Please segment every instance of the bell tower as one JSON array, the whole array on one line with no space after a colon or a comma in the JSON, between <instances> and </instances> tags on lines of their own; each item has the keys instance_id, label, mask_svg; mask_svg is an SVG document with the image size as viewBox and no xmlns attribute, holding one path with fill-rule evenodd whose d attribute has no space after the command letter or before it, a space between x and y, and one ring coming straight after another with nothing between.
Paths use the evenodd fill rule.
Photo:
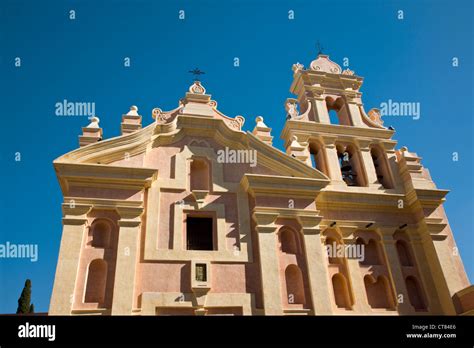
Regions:
<instances>
[{"instance_id":1,"label":"bell tower","mask_svg":"<svg viewBox=\"0 0 474 348\"><path fill-rule=\"evenodd\" d=\"M348 309L360 313L370 313L380 304L375 304L375 299L387 298L384 308L393 310L395 297L406 299L396 305L398 312L411 314L420 311L435 313L454 313L451 296L468 284L460 258L442 256L449 254L454 241L443 206L447 190L438 189L432 180L428 170L420 163L420 158L405 147L395 151L396 141L392 139L394 129L383 125L380 111L374 108L366 113L362 100L361 87L364 79L348 69L344 70L326 55L320 53L306 69L300 62L293 65L293 80L290 90L297 97L286 99L286 123L281 135L287 154L324 173L330 180L330 184L323 188L315 200L317 210L322 218L318 226L322 243L326 245L365 245L367 260L360 262L349 257L343 262L327 261L328 279L332 284L335 302L332 309L337 313ZM410 253L416 256L417 262L409 263L403 258L404 246ZM381 258L370 259L370 250ZM381 290L380 294L374 295L374 288Z\"/></svg>"},{"instance_id":2,"label":"bell tower","mask_svg":"<svg viewBox=\"0 0 474 348\"><path fill-rule=\"evenodd\" d=\"M290 90L298 98L288 98L285 103L287 114L287 121L282 135L287 153L294 155L295 141L304 149L304 156L299 152L297 157L324 173L331 179L332 186L364 187L375 190L384 189L394 189L398 184L393 175L396 155L394 149L396 142L391 139L394 131L383 126L379 110L373 109L366 113L363 106L361 88L364 79L348 69L343 70L325 54L319 54L307 69L300 63L293 64L293 81Z\"/></svg>"}]
</instances>

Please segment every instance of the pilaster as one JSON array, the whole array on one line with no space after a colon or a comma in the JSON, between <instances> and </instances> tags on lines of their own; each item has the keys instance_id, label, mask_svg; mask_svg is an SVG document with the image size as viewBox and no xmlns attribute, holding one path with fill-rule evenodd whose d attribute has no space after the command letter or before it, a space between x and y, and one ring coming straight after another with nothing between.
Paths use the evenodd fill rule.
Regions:
<instances>
[{"instance_id":1,"label":"pilaster","mask_svg":"<svg viewBox=\"0 0 474 348\"><path fill-rule=\"evenodd\" d=\"M283 315L281 287L281 282L278 267L279 263L277 251L277 235L276 233L277 227L274 223L278 214L267 214L255 212L253 216L257 224L256 228L260 258L261 277L263 293L264 310L266 315Z\"/></svg>"},{"instance_id":2,"label":"pilaster","mask_svg":"<svg viewBox=\"0 0 474 348\"><path fill-rule=\"evenodd\" d=\"M122 219L118 220L119 229L119 234L116 267L112 308L112 315L129 315L132 313L134 286L135 282L137 258L138 254L138 242L140 234L142 208L117 209Z\"/></svg>"},{"instance_id":3,"label":"pilaster","mask_svg":"<svg viewBox=\"0 0 474 348\"><path fill-rule=\"evenodd\" d=\"M353 310L358 314L371 314L372 310L367 301L366 292L365 286L360 267L358 259L346 257L346 261L348 270L348 279L351 285L354 301ZM344 245L350 245L355 244L355 240L351 234L351 238L344 238Z\"/></svg>"},{"instance_id":4,"label":"pilaster","mask_svg":"<svg viewBox=\"0 0 474 348\"><path fill-rule=\"evenodd\" d=\"M312 301L314 312L317 315L327 315L332 314L331 299L331 291L328 279L329 279L325 257L325 249L321 241L321 232L318 225L319 225L320 219L304 220L300 219L304 241L306 256L306 261Z\"/></svg>"},{"instance_id":5,"label":"pilaster","mask_svg":"<svg viewBox=\"0 0 474 348\"><path fill-rule=\"evenodd\" d=\"M430 313L434 314L451 315L456 315L455 310L439 261L437 254L430 236L428 233L423 233L418 229L413 229L409 234L414 253L417 260L418 269L424 285L424 290L427 298L430 302L428 304Z\"/></svg>"},{"instance_id":6,"label":"pilaster","mask_svg":"<svg viewBox=\"0 0 474 348\"><path fill-rule=\"evenodd\" d=\"M413 308L410 304L409 297L401 267L396 246L396 240L393 238L394 228L380 228L380 232L382 235L381 239L383 248L384 249L387 261L387 268L393 284L395 288L395 293L397 309L400 314L413 314L414 312Z\"/></svg>"},{"instance_id":7,"label":"pilaster","mask_svg":"<svg viewBox=\"0 0 474 348\"><path fill-rule=\"evenodd\" d=\"M77 205L73 202L70 204L63 203L63 229L59 254L49 311L49 315L70 315L74 301L74 296L78 296L75 292L76 282L79 266L81 250L87 221L86 216L91 207L84 205Z\"/></svg>"}]
</instances>

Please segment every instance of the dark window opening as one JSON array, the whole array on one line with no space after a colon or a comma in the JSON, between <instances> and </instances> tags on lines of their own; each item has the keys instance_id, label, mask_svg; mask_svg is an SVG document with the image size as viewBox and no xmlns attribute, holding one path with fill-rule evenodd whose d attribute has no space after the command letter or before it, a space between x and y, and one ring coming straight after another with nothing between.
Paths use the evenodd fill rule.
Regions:
<instances>
[{"instance_id":1,"label":"dark window opening","mask_svg":"<svg viewBox=\"0 0 474 348\"><path fill-rule=\"evenodd\" d=\"M186 228L187 250L214 250L213 245L213 218L195 217L187 217Z\"/></svg>"}]
</instances>

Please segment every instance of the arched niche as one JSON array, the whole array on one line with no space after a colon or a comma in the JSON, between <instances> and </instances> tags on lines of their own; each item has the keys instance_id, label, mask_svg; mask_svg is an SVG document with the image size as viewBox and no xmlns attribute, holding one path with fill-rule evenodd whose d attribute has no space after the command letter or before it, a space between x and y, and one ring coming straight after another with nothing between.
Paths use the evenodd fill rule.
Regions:
<instances>
[{"instance_id":1,"label":"arched niche","mask_svg":"<svg viewBox=\"0 0 474 348\"><path fill-rule=\"evenodd\" d=\"M204 158L192 158L190 165L190 187L191 191L210 191L210 165L208 160Z\"/></svg>"},{"instance_id":2,"label":"arched niche","mask_svg":"<svg viewBox=\"0 0 474 348\"><path fill-rule=\"evenodd\" d=\"M360 244L363 249L362 253L364 257L360 260L360 264L365 265L381 265L380 247L377 241L372 238L370 238L366 244L360 236L356 240L356 244Z\"/></svg>"},{"instance_id":3,"label":"arched niche","mask_svg":"<svg viewBox=\"0 0 474 348\"><path fill-rule=\"evenodd\" d=\"M298 242L298 238L297 234L293 229L286 227L285 227L280 230L279 234L280 246L281 250L283 253L292 254L297 254L299 251Z\"/></svg>"},{"instance_id":4,"label":"arched niche","mask_svg":"<svg viewBox=\"0 0 474 348\"><path fill-rule=\"evenodd\" d=\"M110 220L102 218L99 218L94 220L90 227L89 234L90 239L88 245L94 248L103 248L105 249L110 248L111 244L112 237L112 233L114 228L114 224Z\"/></svg>"},{"instance_id":5,"label":"arched niche","mask_svg":"<svg viewBox=\"0 0 474 348\"><path fill-rule=\"evenodd\" d=\"M102 259L94 259L89 265L87 273L86 282L84 301L86 303L98 303L100 307L105 301L105 294L107 279L107 262Z\"/></svg>"},{"instance_id":6,"label":"arched niche","mask_svg":"<svg viewBox=\"0 0 474 348\"><path fill-rule=\"evenodd\" d=\"M332 281L335 303L338 308L351 309L352 303L346 278L343 274L337 273L332 276Z\"/></svg>"},{"instance_id":7,"label":"arched niche","mask_svg":"<svg viewBox=\"0 0 474 348\"><path fill-rule=\"evenodd\" d=\"M400 263L403 267L411 267L414 265L411 254L409 250L410 249L408 243L404 240L397 240L396 243L396 247L398 256Z\"/></svg>"},{"instance_id":8,"label":"arched niche","mask_svg":"<svg viewBox=\"0 0 474 348\"><path fill-rule=\"evenodd\" d=\"M408 276L405 280L407 290L410 302L416 311L426 311L426 306L420 285L417 279L413 276Z\"/></svg>"},{"instance_id":9,"label":"arched niche","mask_svg":"<svg viewBox=\"0 0 474 348\"><path fill-rule=\"evenodd\" d=\"M405 231L397 230L393 235L394 240L396 241L395 244L399 260L402 267L411 267L415 266L415 260L412 248L411 249L410 241Z\"/></svg>"},{"instance_id":10,"label":"arched niche","mask_svg":"<svg viewBox=\"0 0 474 348\"><path fill-rule=\"evenodd\" d=\"M342 246L337 238L333 236L327 236L325 240L325 248L327 255L329 264L342 264L342 258L338 256L338 248Z\"/></svg>"},{"instance_id":11,"label":"arched niche","mask_svg":"<svg viewBox=\"0 0 474 348\"><path fill-rule=\"evenodd\" d=\"M374 308L394 309L394 301L390 287L389 282L385 276L380 276L376 279L371 275L366 275L364 278L364 282L368 301L369 305Z\"/></svg>"},{"instance_id":12,"label":"arched niche","mask_svg":"<svg viewBox=\"0 0 474 348\"><path fill-rule=\"evenodd\" d=\"M305 305L305 295L303 277L301 270L297 265L292 264L288 266L285 270L285 281L286 285L287 295L288 304L298 304Z\"/></svg>"}]
</instances>

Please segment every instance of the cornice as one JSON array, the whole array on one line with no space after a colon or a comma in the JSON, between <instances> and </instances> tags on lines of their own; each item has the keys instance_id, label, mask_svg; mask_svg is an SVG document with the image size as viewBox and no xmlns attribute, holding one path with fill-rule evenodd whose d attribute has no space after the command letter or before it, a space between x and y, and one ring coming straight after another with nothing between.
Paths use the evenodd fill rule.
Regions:
<instances>
[{"instance_id":1,"label":"cornice","mask_svg":"<svg viewBox=\"0 0 474 348\"><path fill-rule=\"evenodd\" d=\"M350 190L336 191L325 189L324 188L317 198L316 203L318 209L354 210L363 211L379 211L403 213L409 212L407 207L401 209L397 207L400 199L405 200L405 195L400 193L388 193L385 191L378 192L374 191L370 192L361 192L360 190L352 192Z\"/></svg>"},{"instance_id":2,"label":"cornice","mask_svg":"<svg viewBox=\"0 0 474 348\"><path fill-rule=\"evenodd\" d=\"M112 209L114 210L119 207L125 209L132 209L130 210L138 209L142 209L143 205L143 201L137 201L117 199L90 198L77 197L65 196L64 199L63 207L67 207L71 205L70 201L74 201L74 205L78 207L88 207L89 210L91 206L98 207L102 209Z\"/></svg>"},{"instance_id":3,"label":"cornice","mask_svg":"<svg viewBox=\"0 0 474 348\"><path fill-rule=\"evenodd\" d=\"M299 96L302 88L320 88L326 90L345 90L350 87L352 88L351 92L356 92L360 94L359 90L363 82L364 78L356 75L346 75L339 73L332 73L307 69L298 72L294 78L289 91Z\"/></svg>"},{"instance_id":4,"label":"cornice","mask_svg":"<svg viewBox=\"0 0 474 348\"><path fill-rule=\"evenodd\" d=\"M319 215L319 211L315 210L300 209L292 208L270 207L264 207L256 206L253 211L254 216L271 216L277 218L295 218L298 220L304 221L318 219L318 223L321 218L323 218Z\"/></svg>"},{"instance_id":5,"label":"cornice","mask_svg":"<svg viewBox=\"0 0 474 348\"><path fill-rule=\"evenodd\" d=\"M445 201L445 197L449 192L449 190L437 189L418 188L414 188L407 193L407 200L410 205L418 203L424 208L436 208L440 205Z\"/></svg>"},{"instance_id":6,"label":"cornice","mask_svg":"<svg viewBox=\"0 0 474 348\"><path fill-rule=\"evenodd\" d=\"M285 124L285 126L280 136L287 144L290 140L292 133L297 132L311 136L312 135L317 135L323 138L327 136L332 137L336 137L337 140L341 140L348 139L347 140L364 138L371 142L393 143L394 147L397 142L391 139L395 131L383 129L371 128L326 124L309 121L302 121L288 120Z\"/></svg>"},{"instance_id":7,"label":"cornice","mask_svg":"<svg viewBox=\"0 0 474 348\"><path fill-rule=\"evenodd\" d=\"M84 218L92 209L107 210L112 210L118 213L123 223L125 224L129 223L130 226L138 224L141 222L140 218L144 210L143 201L134 201L118 199L85 198L80 197L64 196L64 203L62 204L64 219L67 219L68 223L73 220L84 220ZM83 218L70 218L75 215Z\"/></svg>"},{"instance_id":8,"label":"cornice","mask_svg":"<svg viewBox=\"0 0 474 348\"><path fill-rule=\"evenodd\" d=\"M288 196L313 199L317 196L321 189L327 185L328 181L324 179L308 178L302 178L283 176L266 175L256 174L245 174L241 181L241 185L245 191L249 192L253 196L259 195L282 196Z\"/></svg>"},{"instance_id":9,"label":"cornice","mask_svg":"<svg viewBox=\"0 0 474 348\"><path fill-rule=\"evenodd\" d=\"M55 162L54 165L64 196L68 196L70 186L85 186L130 189L136 189L140 190L144 188L148 188L153 180L155 180L158 174L158 170L149 168L126 167L94 164L76 163L63 163Z\"/></svg>"}]
</instances>

